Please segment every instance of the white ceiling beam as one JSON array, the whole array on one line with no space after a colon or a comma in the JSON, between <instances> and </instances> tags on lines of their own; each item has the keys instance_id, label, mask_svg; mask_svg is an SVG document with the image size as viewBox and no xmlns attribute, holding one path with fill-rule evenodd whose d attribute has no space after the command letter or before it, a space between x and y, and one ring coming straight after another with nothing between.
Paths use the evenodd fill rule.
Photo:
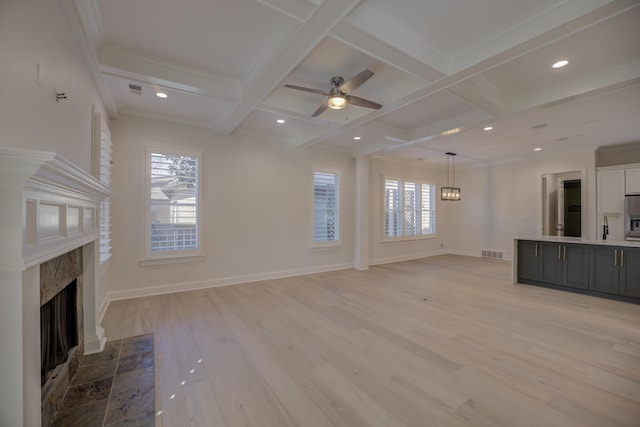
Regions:
<instances>
[{"instance_id":1,"label":"white ceiling beam","mask_svg":"<svg viewBox=\"0 0 640 427\"><path fill-rule=\"evenodd\" d=\"M230 101L237 102L242 98L242 88L240 82L228 77L204 72L158 59L142 55L138 53L115 47L107 46L99 54L100 68L106 74L152 84L156 84L168 88L194 94L214 97Z\"/></svg>"},{"instance_id":2,"label":"white ceiling beam","mask_svg":"<svg viewBox=\"0 0 640 427\"><path fill-rule=\"evenodd\" d=\"M416 77L425 82L429 82L442 77L443 73L406 52L403 46L393 46L370 33L349 22L343 21L335 27L331 34L331 36L352 47L363 52L376 59L392 66ZM444 61L441 57L437 61Z\"/></svg>"},{"instance_id":3,"label":"white ceiling beam","mask_svg":"<svg viewBox=\"0 0 640 427\"><path fill-rule=\"evenodd\" d=\"M476 76L460 82L450 87L446 90L459 99L481 110L493 115L501 115L509 112L511 100L505 93L490 83L481 76Z\"/></svg>"},{"instance_id":4,"label":"white ceiling beam","mask_svg":"<svg viewBox=\"0 0 640 427\"><path fill-rule=\"evenodd\" d=\"M550 31L490 57L474 63L468 67L433 82L424 88L404 97L396 102L384 105L381 109L373 112L359 119L351 121L338 130L331 129L319 136L314 137L305 142L300 144L300 147L308 147L323 142L351 129L361 126L365 123L422 99L444 89L448 89L453 86L528 53L597 23L607 18L618 14L637 6L639 2L628 0L615 0L606 6L559 26Z\"/></svg>"},{"instance_id":5,"label":"white ceiling beam","mask_svg":"<svg viewBox=\"0 0 640 427\"><path fill-rule=\"evenodd\" d=\"M300 113L302 112L292 111L289 106L285 108L275 105L262 103L261 105L256 108L257 111L261 111L280 116L284 118L289 118L304 121L315 126L323 126L336 128L340 125L329 121L319 121L306 114ZM299 111L305 111L304 109Z\"/></svg>"},{"instance_id":6,"label":"white ceiling beam","mask_svg":"<svg viewBox=\"0 0 640 427\"><path fill-rule=\"evenodd\" d=\"M370 121L357 128L362 130L365 133L369 133L381 135L383 136L385 140L396 143L406 141L411 139L412 134L411 130L395 126L391 126L377 121Z\"/></svg>"},{"instance_id":7,"label":"white ceiling beam","mask_svg":"<svg viewBox=\"0 0 640 427\"><path fill-rule=\"evenodd\" d=\"M256 2L264 5L283 14L301 22L305 22L316 7L313 4L307 1L293 0L255 0Z\"/></svg>"},{"instance_id":8,"label":"white ceiling beam","mask_svg":"<svg viewBox=\"0 0 640 427\"><path fill-rule=\"evenodd\" d=\"M477 110L473 110L432 123L416 129L413 132L410 140L401 145L406 146L430 140L442 136L458 133L481 124L494 117L483 111Z\"/></svg>"},{"instance_id":9,"label":"white ceiling beam","mask_svg":"<svg viewBox=\"0 0 640 427\"><path fill-rule=\"evenodd\" d=\"M449 73L454 74L491 58L502 55L509 59L525 54L533 50L572 34L639 5L637 0L567 0L557 4L523 23L519 23L515 26L486 39L470 45L453 55L450 66Z\"/></svg>"},{"instance_id":10,"label":"white ceiling beam","mask_svg":"<svg viewBox=\"0 0 640 427\"><path fill-rule=\"evenodd\" d=\"M584 76L575 79L570 82L566 82L561 85L549 87L537 92L517 95L513 100L512 107L512 111L520 111L541 105L545 105L565 100L574 100L581 97L587 97L592 96L595 91L609 90L609 88L621 88L631 86L637 84L640 79L640 61L635 62L611 68L592 75Z\"/></svg>"},{"instance_id":11,"label":"white ceiling beam","mask_svg":"<svg viewBox=\"0 0 640 427\"><path fill-rule=\"evenodd\" d=\"M346 20L349 25L358 29L363 33L369 35L370 40L365 40L362 36L349 29L346 24L338 29L346 42L350 42L356 48L359 44L369 53L375 56L380 52L389 56L389 64L402 68L405 61L407 66L413 67L416 77L424 76L426 81L431 81L440 76L446 74L449 68L450 58L434 46L419 33L411 30L406 24L376 5L372 2L365 2L356 9ZM412 58L418 61L418 66L413 62L408 58ZM393 53L390 48L400 52ZM385 40L384 44L378 41Z\"/></svg>"},{"instance_id":12,"label":"white ceiling beam","mask_svg":"<svg viewBox=\"0 0 640 427\"><path fill-rule=\"evenodd\" d=\"M325 0L313 13L309 19L292 39L291 43L275 56L271 62L266 64L256 78L247 89L244 97L224 123L218 130L218 133L225 136L231 134L253 109L257 107L286 77L329 33L344 17L356 7L361 0Z\"/></svg>"},{"instance_id":13,"label":"white ceiling beam","mask_svg":"<svg viewBox=\"0 0 640 427\"><path fill-rule=\"evenodd\" d=\"M640 84L640 61L611 69L593 76L577 79L569 84L565 83L559 86L548 88L543 91L514 99L514 106L511 110L499 115L501 120L514 116L522 112L540 110L564 103L576 101L611 91L618 90L635 85ZM474 110L415 130L407 142L394 146L403 147L426 142L441 136L458 133L480 125L494 117L484 111ZM372 151L367 154L375 153Z\"/></svg>"}]
</instances>

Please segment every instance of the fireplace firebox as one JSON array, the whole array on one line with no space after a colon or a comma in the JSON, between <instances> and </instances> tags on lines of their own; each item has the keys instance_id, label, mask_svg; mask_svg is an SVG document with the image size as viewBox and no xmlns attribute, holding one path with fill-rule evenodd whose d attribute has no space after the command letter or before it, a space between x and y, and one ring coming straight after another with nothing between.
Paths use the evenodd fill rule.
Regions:
<instances>
[{"instance_id":1,"label":"fireplace firebox","mask_svg":"<svg viewBox=\"0 0 640 427\"><path fill-rule=\"evenodd\" d=\"M41 383L43 386L50 374L59 365L67 361L70 350L78 345L77 295L77 280L75 279L50 300L41 307L40 312L41 347Z\"/></svg>"}]
</instances>

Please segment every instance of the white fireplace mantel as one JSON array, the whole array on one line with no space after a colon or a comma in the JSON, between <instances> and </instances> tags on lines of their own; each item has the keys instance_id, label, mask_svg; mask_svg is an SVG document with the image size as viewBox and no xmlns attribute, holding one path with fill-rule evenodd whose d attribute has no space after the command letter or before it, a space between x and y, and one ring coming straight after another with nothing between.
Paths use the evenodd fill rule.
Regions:
<instances>
[{"instance_id":1,"label":"white fireplace mantel","mask_svg":"<svg viewBox=\"0 0 640 427\"><path fill-rule=\"evenodd\" d=\"M84 279L83 305L84 309L85 351L100 351L106 339L97 322L95 294L96 253L99 236L99 203L110 195L111 189L92 176L55 153L0 147L0 344L0 425L40 426L40 372L39 311L40 305L39 264L79 247L83 247Z\"/></svg>"}]
</instances>

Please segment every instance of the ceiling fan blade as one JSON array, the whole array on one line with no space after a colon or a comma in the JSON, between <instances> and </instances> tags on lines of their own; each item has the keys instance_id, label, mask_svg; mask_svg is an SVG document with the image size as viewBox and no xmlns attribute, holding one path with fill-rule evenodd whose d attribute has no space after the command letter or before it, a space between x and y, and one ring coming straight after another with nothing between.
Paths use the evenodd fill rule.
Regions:
<instances>
[{"instance_id":1,"label":"ceiling fan blade","mask_svg":"<svg viewBox=\"0 0 640 427\"><path fill-rule=\"evenodd\" d=\"M329 93L325 91L316 89L298 86L293 85L285 84L284 87L307 92L329 96Z\"/></svg>"},{"instance_id":2,"label":"ceiling fan blade","mask_svg":"<svg viewBox=\"0 0 640 427\"><path fill-rule=\"evenodd\" d=\"M353 105L369 108L374 109L380 109L383 105L366 99L354 96L348 95L347 94L346 98L349 103Z\"/></svg>"},{"instance_id":3,"label":"ceiling fan blade","mask_svg":"<svg viewBox=\"0 0 640 427\"><path fill-rule=\"evenodd\" d=\"M347 92L354 90L360 86L373 76L374 74L373 72L367 69L362 72L351 79L343 83L339 88L341 90Z\"/></svg>"},{"instance_id":4,"label":"ceiling fan blade","mask_svg":"<svg viewBox=\"0 0 640 427\"><path fill-rule=\"evenodd\" d=\"M328 104L327 102L323 102L318 108L312 115L312 117L316 117L322 113L328 108Z\"/></svg>"}]
</instances>

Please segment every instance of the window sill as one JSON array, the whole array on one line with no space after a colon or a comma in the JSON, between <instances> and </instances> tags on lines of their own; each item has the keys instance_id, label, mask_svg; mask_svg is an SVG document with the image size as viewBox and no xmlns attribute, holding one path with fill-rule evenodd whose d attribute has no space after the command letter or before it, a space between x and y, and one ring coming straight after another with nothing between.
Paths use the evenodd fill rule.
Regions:
<instances>
[{"instance_id":1,"label":"window sill","mask_svg":"<svg viewBox=\"0 0 640 427\"><path fill-rule=\"evenodd\" d=\"M324 250L328 251L342 249L343 247L342 243L339 241L335 241L337 242L328 242L324 243L316 242L310 243L307 247L308 250L316 251L320 251Z\"/></svg>"},{"instance_id":2,"label":"window sill","mask_svg":"<svg viewBox=\"0 0 640 427\"><path fill-rule=\"evenodd\" d=\"M435 234L430 234L432 235L418 236L407 237L387 238L383 238L381 244L400 244L404 243L424 240L428 240L437 239L438 236Z\"/></svg>"},{"instance_id":3,"label":"window sill","mask_svg":"<svg viewBox=\"0 0 640 427\"><path fill-rule=\"evenodd\" d=\"M198 262L204 261L207 257L204 255L193 255L191 256L177 256L161 258L157 258L143 259L139 260L139 266L150 266L163 265L183 263Z\"/></svg>"}]
</instances>

